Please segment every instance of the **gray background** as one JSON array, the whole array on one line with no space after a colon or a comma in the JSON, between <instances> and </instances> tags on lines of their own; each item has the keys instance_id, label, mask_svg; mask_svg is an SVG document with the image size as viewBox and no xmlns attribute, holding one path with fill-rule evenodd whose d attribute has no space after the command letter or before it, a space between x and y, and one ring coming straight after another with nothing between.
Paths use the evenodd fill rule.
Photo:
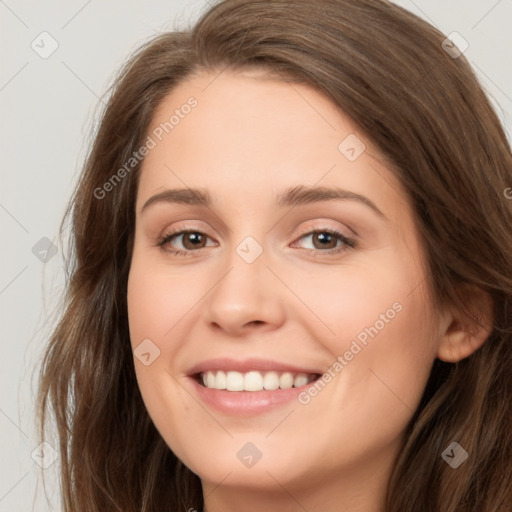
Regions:
<instances>
[{"instance_id":1,"label":"gray background","mask_svg":"<svg viewBox=\"0 0 512 512\"><path fill-rule=\"evenodd\" d=\"M89 133L94 123L99 101L123 60L143 41L159 32L188 26L208 5L205 0L151 1L132 0L47 2L0 0L0 43L2 64L0 69L1 153L0 225L2 229L0 291L2 326L0 369L0 511L18 512L51 510L44 500L41 476L44 472L54 510L59 510L56 485L57 463L43 470L37 462L51 463L52 449L47 449L42 460L35 433L33 408L41 350L50 327L51 314L63 289L62 249L57 238L59 225L89 143ZM399 4L429 21L447 35L455 30L470 44L465 53L479 76L511 138L512 128L512 0L398 0ZM47 36L38 36L46 30L58 44L56 51L44 59L31 46L43 54L51 49L52 40ZM44 238L52 240L57 251L54 257L48 251L44 265L41 260L48 245Z\"/></svg>"}]
</instances>

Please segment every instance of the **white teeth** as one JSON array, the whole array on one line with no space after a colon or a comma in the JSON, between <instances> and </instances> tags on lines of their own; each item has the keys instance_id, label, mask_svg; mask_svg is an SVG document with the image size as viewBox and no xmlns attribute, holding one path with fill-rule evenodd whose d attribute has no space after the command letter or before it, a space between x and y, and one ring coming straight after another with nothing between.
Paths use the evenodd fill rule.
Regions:
<instances>
[{"instance_id":1,"label":"white teeth","mask_svg":"<svg viewBox=\"0 0 512 512\"><path fill-rule=\"evenodd\" d=\"M272 371L267 373L266 373L263 379L263 388L266 390L275 390L279 388L279 378L277 372Z\"/></svg>"},{"instance_id":2,"label":"white teeth","mask_svg":"<svg viewBox=\"0 0 512 512\"><path fill-rule=\"evenodd\" d=\"M262 389L263 385L263 377L259 372L253 371L245 374L244 379L244 390L251 391L258 391Z\"/></svg>"},{"instance_id":3,"label":"white teeth","mask_svg":"<svg viewBox=\"0 0 512 512\"><path fill-rule=\"evenodd\" d=\"M208 371L201 374L202 381L205 387L215 389L233 391L257 391L266 390L289 389L293 387L300 387L312 382L316 376L312 374L284 372L280 374L275 371L263 372L255 371L251 371L244 373L233 371Z\"/></svg>"},{"instance_id":4,"label":"white teeth","mask_svg":"<svg viewBox=\"0 0 512 512\"><path fill-rule=\"evenodd\" d=\"M218 389L226 389L227 383L227 378L226 373L222 371L218 371L216 376L215 379L215 388Z\"/></svg>"},{"instance_id":5,"label":"white teeth","mask_svg":"<svg viewBox=\"0 0 512 512\"><path fill-rule=\"evenodd\" d=\"M307 384L309 380L307 375L305 374L299 374L295 377L294 382L294 387L299 387Z\"/></svg>"},{"instance_id":6,"label":"white teeth","mask_svg":"<svg viewBox=\"0 0 512 512\"><path fill-rule=\"evenodd\" d=\"M293 387L294 381L294 377L291 373L287 372L286 372L281 375L281 376L279 380L281 389L288 389Z\"/></svg>"},{"instance_id":7,"label":"white teeth","mask_svg":"<svg viewBox=\"0 0 512 512\"><path fill-rule=\"evenodd\" d=\"M229 371L226 375L226 389L229 391L244 391L244 376L241 372ZM221 388L216 387L217 390ZM214 382L216 379L214 376Z\"/></svg>"}]
</instances>

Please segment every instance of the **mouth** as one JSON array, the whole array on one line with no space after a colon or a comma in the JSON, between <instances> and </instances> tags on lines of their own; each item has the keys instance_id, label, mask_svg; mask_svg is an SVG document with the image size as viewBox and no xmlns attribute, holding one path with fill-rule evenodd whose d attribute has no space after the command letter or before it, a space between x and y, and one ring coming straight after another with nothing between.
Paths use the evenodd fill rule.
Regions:
<instances>
[{"instance_id":1,"label":"mouth","mask_svg":"<svg viewBox=\"0 0 512 512\"><path fill-rule=\"evenodd\" d=\"M190 369L187 373L188 380L195 395L201 402L221 413L232 416L252 416L269 412L278 407L296 401L299 395L322 376L321 372L316 369L298 366L294 366L276 361L260 359L249 359L242 361L225 358L204 361Z\"/></svg>"},{"instance_id":2,"label":"mouth","mask_svg":"<svg viewBox=\"0 0 512 512\"><path fill-rule=\"evenodd\" d=\"M241 372L233 370L226 371L220 370L209 370L191 375L201 386L210 389L237 392L245 391L250 392L284 390L306 386L311 383L320 378L321 375L316 373L293 372L287 371L265 371L251 370L247 372Z\"/></svg>"}]
</instances>

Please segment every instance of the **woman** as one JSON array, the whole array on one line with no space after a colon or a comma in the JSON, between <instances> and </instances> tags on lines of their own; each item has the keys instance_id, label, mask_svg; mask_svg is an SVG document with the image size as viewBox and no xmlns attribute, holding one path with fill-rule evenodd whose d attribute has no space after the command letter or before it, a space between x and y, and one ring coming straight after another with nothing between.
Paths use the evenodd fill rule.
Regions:
<instances>
[{"instance_id":1,"label":"woman","mask_svg":"<svg viewBox=\"0 0 512 512\"><path fill-rule=\"evenodd\" d=\"M207 11L190 32L160 34L129 60L117 79L69 210L73 240L73 262L63 316L51 339L42 368L40 396L42 435L50 406L56 415L61 450L63 507L67 511L365 510L370 512L510 510L511 404L512 204L505 194L512 182L512 155L501 125L464 57L435 28L395 5L375 0L321 0L312 9L309 1L224 0Z\"/></svg>"}]
</instances>

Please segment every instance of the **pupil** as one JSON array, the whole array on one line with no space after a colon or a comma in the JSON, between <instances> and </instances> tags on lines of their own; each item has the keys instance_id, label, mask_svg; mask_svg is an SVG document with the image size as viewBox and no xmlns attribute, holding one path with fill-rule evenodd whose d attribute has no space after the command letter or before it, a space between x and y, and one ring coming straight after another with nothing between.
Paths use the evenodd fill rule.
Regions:
<instances>
[{"instance_id":1,"label":"pupil","mask_svg":"<svg viewBox=\"0 0 512 512\"><path fill-rule=\"evenodd\" d=\"M325 242L329 243L331 236L329 233L321 233L317 235L317 236L322 244L320 245L326 245L326 244L322 242Z\"/></svg>"},{"instance_id":2,"label":"pupil","mask_svg":"<svg viewBox=\"0 0 512 512\"><path fill-rule=\"evenodd\" d=\"M197 245L199 244L201 240L200 239L201 235L198 233L189 233L186 239L187 240L193 244L191 245Z\"/></svg>"}]
</instances>

